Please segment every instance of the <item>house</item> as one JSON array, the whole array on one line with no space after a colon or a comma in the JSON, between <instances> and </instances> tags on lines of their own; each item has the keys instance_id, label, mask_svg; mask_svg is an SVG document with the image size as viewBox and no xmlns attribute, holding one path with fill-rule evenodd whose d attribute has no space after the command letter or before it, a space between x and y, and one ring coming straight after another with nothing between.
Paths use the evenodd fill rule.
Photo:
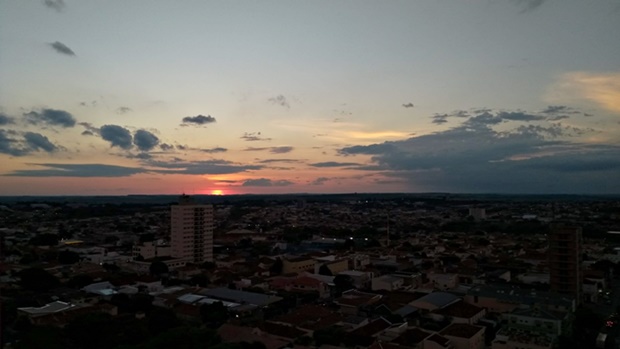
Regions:
<instances>
[{"instance_id":1,"label":"house","mask_svg":"<svg viewBox=\"0 0 620 349\"><path fill-rule=\"evenodd\" d=\"M333 301L334 303L340 306L340 312L344 314L351 315L357 315L363 309L378 302L382 296L380 295L369 293L365 293L354 289L347 291L343 292L342 296Z\"/></svg>"},{"instance_id":2,"label":"house","mask_svg":"<svg viewBox=\"0 0 620 349\"><path fill-rule=\"evenodd\" d=\"M447 306L458 301L460 298L457 296L450 293L444 292L433 292L426 295L411 302L410 305L422 310L430 312Z\"/></svg>"},{"instance_id":3,"label":"house","mask_svg":"<svg viewBox=\"0 0 620 349\"><path fill-rule=\"evenodd\" d=\"M293 258L282 258L283 265L282 272L284 274L295 273L299 273L305 271L311 271L311 272L315 270L316 260L310 257L297 257Z\"/></svg>"},{"instance_id":4,"label":"house","mask_svg":"<svg viewBox=\"0 0 620 349\"><path fill-rule=\"evenodd\" d=\"M434 288L440 290L446 290L454 288L459 284L459 278L458 274L433 273L429 273L427 277L433 285Z\"/></svg>"},{"instance_id":5,"label":"house","mask_svg":"<svg viewBox=\"0 0 620 349\"><path fill-rule=\"evenodd\" d=\"M402 288L404 284L404 279L402 278L390 275L382 275L384 276L377 277L372 279L372 291L381 290L393 291Z\"/></svg>"},{"instance_id":6,"label":"house","mask_svg":"<svg viewBox=\"0 0 620 349\"><path fill-rule=\"evenodd\" d=\"M229 324L224 324L216 331L224 343L233 343L246 342L250 343L255 342L260 342L264 344L267 349L279 349L285 347L290 341L281 339L262 331L257 328L245 327Z\"/></svg>"},{"instance_id":7,"label":"house","mask_svg":"<svg viewBox=\"0 0 620 349\"><path fill-rule=\"evenodd\" d=\"M467 291L467 295L464 298L466 302L475 305L486 308L489 312L504 313L510 312L518 308L522 305L529 306L536 306L552 311L570 312L575 310L576 306L575 299L563 294L562 295L549 292L534 291L515 288L509 286L487 285L477 285Z\"/></svg>"},{"instance_id":8,"label":"house","mask_svg":"<svg viewBox=\"0 0 620 349\"><path fill-rule=\"evenodd\" d=\"M338 273L338 275L346 275L350 277L353 281L353 285L357 288L365 288L371 281L374 275L373 273L366 272L362 271L352 270L349 270Z\"/></svg>"},{"instance_id":9,"label":"house","mask_svg":"<svg viewBox=\"0 0 620 349\"><path fill-rule=\"evenodd\" d=\"M463 323L472 325L478 322L482 318L487 314L485 308L479 307L465 302L461 300L460 301L451 304L443 308L436 310L431 313L431 316L437 316L442 318L446 318L450 319L454 323Z\"/></svg>"},{"instance_id":10,"label":"house","mask_svg":"<svg viewBox=\"0 0 620 349\"><path fill-rule=\"evenodd\" d=\"M392 323L385 319L381 317L363 326L358 328L350 332L345 335L345 342L350 346L363 346L365 347L371 345L382 332L390 327Z\"/></svg>"},{"instance_id":11,"label":"house","mask_svg":"<svg viewBox=\"0 0 620 349\"><path fill-rule=\"evenodd\" d=\"M418 328L412 328L408 329L398 337L394 339L391 343L399 345L416 349L421 349L425 348L424 344L424 340L432 335L432 333L424 331Z\"/></svg>"},{"instance_id":12,"label":"house","mask_svg":"<svg viewBox=\"0 0 620 349\"><path fill-rule=\"evenodd\" d=\"M483 349L485 346L485 327L466 324L460 324L456 323L449 326L440 332L440 335L450 340L455 349Z\"/></svg>"}]
</instances>

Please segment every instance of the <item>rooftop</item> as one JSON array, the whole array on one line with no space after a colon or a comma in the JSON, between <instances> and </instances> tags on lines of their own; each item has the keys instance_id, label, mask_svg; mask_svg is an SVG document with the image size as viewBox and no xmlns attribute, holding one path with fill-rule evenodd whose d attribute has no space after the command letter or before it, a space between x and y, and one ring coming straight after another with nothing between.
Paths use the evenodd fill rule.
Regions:
<instances>
[{"instance_id":1,"label":"rooftop","mask_svg":"<svg viewBox=\"0 0 620 349\"><path fill-rule=\"evenodd\" d=\"M472 337L481 331L484 331L485 327L471 325L467 324L462 324L456 323L452 324L442 331L441 330L441 335L446 336L450 336L464 338L470 338Z\"/></svg>"}]
</instances>

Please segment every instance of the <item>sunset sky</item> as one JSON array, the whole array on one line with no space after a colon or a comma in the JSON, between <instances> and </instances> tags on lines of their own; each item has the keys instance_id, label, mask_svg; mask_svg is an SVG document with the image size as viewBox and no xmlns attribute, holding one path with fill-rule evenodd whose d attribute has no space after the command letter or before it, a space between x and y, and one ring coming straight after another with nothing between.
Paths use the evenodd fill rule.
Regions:
<instances>
[{"instance_id":1,"label":"sunset sky","mask_svg":"<svg viewBox=\"0 0 620 349\"><path fill-rule=\"evenodd\" d=\"M620 193L620 0L405 0L401 1L329 0L293 1L191 0L0 0L0 195L65 195L303 193L383 192L534 193Z\"/></svg>"}]
</instances>

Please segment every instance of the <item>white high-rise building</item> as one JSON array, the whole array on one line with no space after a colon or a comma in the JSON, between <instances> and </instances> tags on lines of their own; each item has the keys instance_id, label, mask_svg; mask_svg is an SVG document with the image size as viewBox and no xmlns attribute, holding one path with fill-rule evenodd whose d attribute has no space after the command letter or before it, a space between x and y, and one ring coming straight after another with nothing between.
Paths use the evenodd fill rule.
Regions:
<instances>
[{"instance_id":1,"label":"white high-rise building","mask_svg":"<svg viewBox=\"0 0 620 349\"><path fill-rule=\"evenodd\" d=\"M184 194L180 197L178 205L171 206L171 239L172 257L185 259L189 262L200 263L207 261L213 261L213 205L208 205L195 203L190 196Z\"/></svg>"}]
</instances>

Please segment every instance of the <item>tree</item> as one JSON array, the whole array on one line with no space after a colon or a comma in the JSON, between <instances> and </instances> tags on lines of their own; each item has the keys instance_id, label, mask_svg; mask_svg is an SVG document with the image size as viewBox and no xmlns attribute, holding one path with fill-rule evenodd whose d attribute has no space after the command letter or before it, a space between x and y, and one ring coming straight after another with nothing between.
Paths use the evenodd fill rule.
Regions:
<instances>
[{"instance_id":1,"label":"tree","mask_svg":"<svg viewBox=\"0 0 620 349\"><path fill-rule=\"evenodd\" d=\"M58 258L58 262L62 264L74 264L80 261L80 257L78 253L70 251L61 251L60 253L59 251L57 258Z\"/></svg>"},{"instance_id":2,"label":"tree","mask_svg":"<svg viewBox=\"0 0 620 349\"><path fill-rule=\"evenodd\" d=\"M163 262L158 260L152 262L149 268L150 273L153 275L160 276L169 272L168 266Z\"/></svg>"},{"instance_id":3,"label":"tree","mask_svg":"<svg viewBox=\"0 0 620 349\"><path fill-rule=\"evenodd\" d=\"M215 263L208 261L206 261L201 264L201 268L207 270L212 270L216 268L217 267Z\"/></svg>"},{"instance_id":4,"label":"tree","mask_svg":"<svg viewBox=\"0 0 620 349\"><path fill-rule=\"evenodd\" d=\"M190 285L197 285L201 287L207 287L209 283L209 280L207 276L203 274L199 274L191 277L189 281Z\"/></svg>"},{"instance_id":5,"label":"tree","mask_svg":"<svg viewBox=\"0 0 620 349\"><path fill-rule=\"evenodd\" d=\"M60 281L54 276L48 272L42 269L38 268L29 268L21 271L17 274L20 278L20 283L23 288L27 290L38 292L44 292L56 287L60 285Z\"/></svg>"},{"instance_id":6,"label":"tree","mask_svg":"<svg viewBox=\"0 0 620 349\"><path fill-rule=\"evenodd\" d=\"M283 261L279 258L277 258L270 268L270 272L273 274L281 274L283 270Z\"/></svg>"},{"instance_id":7,"label":"tree","mask_svg":"<svg viewBox=\"0 0 620 349\"><path fill-rule=\"evenodd\" d=\"M172 310L158 307L154 307L152 311L148 315L148 329L151 334L156 335L178 326L180 323L175 314Z\"/></svg>"},{"instance_id":8,"label":"tree","mask_svg":"<svg viewBox=\"0 0 620 349\"><path fill-rule=\"evenodd\" d=\"M66 286L71 288L80 289L90 284L94 281L92 277L86 274L80 274L72 277L66 282Z\"/></svg>"},{"instance_id":9,"label":"tree","mask_svg":"<svg viewBox=\"0 0 620 349\"><path fill-rule=\"evenodd\" d=\"M353 283L353 279L348 275L340 274L336 276L335 277L333 281L335 286L336 297L337 296L339 296L344 292L351 289L355 288Z\"/></svg>"},{"instance_id":10,"label":"tree","mask_svg":"<svg viewBox=\"0 0 620 349\"><path fill-rule=\"evenodd\" d=\"M30 245L39 246L54 246L58 245L59 237L58 235L54 234L45 233L43 234L39 234L30 239L29 243Z\"/></svg>"},{"instance_id":11,"label":"tree","mask_svg":"<svg viewBox=\"0 0 620 349\"><path fill-rule=\"evenodd\" d=\"M228 320L229 316L228 309L224 306L222 302L215 302L211 304L205 304L200 307L200 313L203 321L208 327L213 328L218 328Z\"/></svg>"},{"instance_id":12,"label":"tree","mask_svg":"<svg viewBox=\"0 0 620 349\"><path fill-rule=\"evenodd\" d=\"M319 269L318 273L321 275L332 276L333 276L333 274L329 267L325 264L323 264Z\"/></svg>"}]
</instances>

